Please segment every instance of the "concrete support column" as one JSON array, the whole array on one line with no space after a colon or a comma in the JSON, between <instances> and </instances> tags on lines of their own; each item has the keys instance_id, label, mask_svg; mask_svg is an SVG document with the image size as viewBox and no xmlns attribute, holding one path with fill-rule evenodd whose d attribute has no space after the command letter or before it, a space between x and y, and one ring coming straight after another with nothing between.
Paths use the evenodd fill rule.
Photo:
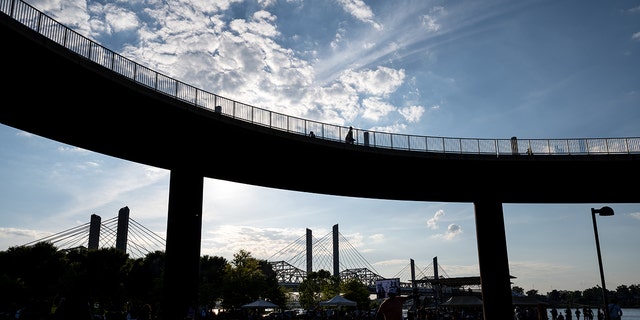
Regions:
<instances>
[{"instance_id":1,"label":"concrete support column","mask_svg":"<svg viewBox=\"0 0 640 320\"><path fill-rule=\"evenodd\" d=\"M513 319L513 312L509 268L502 203L495 201L479 201L474 203L480 275L481 282L484 319Z\"/></svg>"},{"instance_id":2,"label":"concrete support column","mask_svg":"<svg viewBox=\"0 0 640 320\"><path fill-rule=\"evenodd\" d=\"M168 214L165 259L165 268L162 313L161 318L165 320L174 320L186 318L190 308L197 308L201 238L203 191L203 183L204 179L202 175L184 169L171 171L168 207Z\"/></svg>"}]
</instances>

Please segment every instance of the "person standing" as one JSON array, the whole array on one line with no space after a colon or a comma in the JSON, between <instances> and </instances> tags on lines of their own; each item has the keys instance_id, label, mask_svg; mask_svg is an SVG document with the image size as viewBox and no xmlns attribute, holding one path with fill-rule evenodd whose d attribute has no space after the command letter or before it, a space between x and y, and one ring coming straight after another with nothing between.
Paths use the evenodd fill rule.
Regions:
<instances>
[{"instance_id":1,"label":"person standing","mask_svg":"<svg viewBox=\"0 0 640 320\"><path fill-rule=\"evenodd\" d=\"M151 320L152 318L152 312L150 304L144 304L141 308L138 313L137 320Z\"/></svg>"},{"instance_id":2,"label":"person standing","mask_svg":"<svg viewBox=\"0 0 640 320\"><path fill-rule=\"evenodd\" d=\"M403 320L402 310L404 304L407 300L412 298L412 296L400 296L397 287L390 287L387 293L388 297L381 303L377 311L375 316L375 320Z\"/></svg>"},{"instance_id":3,"label":"person standing","mask_svg":"<svg viewBox=\"0 0 640 320\"><path fill-rule=\"evenodd\" d=\"M386 292L382 284L380 283L378 283L377 285L377 289L376 291L378 300L379 299L384 299L386 295Z\"/></svg>"},{"instance_id":4,"label":"person standing","mask_svg":"<svg viewBox=\"0 0 640 320\"><path fill-rule=\"evenodd\" d=\"M613 298L609 304L608 307L609 316L610 320L620 320L623 314L621 307L617 304L617 299Z\"/></svg>"}]
</instances>

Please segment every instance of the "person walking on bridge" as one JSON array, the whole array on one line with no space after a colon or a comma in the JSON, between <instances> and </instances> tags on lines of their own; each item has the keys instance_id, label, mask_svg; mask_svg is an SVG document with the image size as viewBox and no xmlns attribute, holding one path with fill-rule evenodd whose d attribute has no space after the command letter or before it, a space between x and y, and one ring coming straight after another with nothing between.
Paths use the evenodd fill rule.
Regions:
<instances>
[{"instance_id":1,"label":"person walking on bridge","mask_svg":"<svg viewBox=\"0 0 640 320\"><path fill-rule=\"evenodd\" d=\"M353 128L350 126L347 134L345 138L345 142L348 144L352 144L356 141L355 140L353 136Z\"/></svg>"}]
</instances>

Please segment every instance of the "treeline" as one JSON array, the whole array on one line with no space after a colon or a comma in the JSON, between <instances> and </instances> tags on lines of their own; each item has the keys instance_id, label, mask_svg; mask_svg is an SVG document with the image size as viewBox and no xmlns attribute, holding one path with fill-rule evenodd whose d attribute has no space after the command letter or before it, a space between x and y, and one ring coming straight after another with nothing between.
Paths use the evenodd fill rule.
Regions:
<instances>
[{"instance_id":1,"label":"treeline","mask_svg":"<svg viewBox=\"0 0 640 320\"><path fill-rule=\"evenodd\" d=\"M602 287L598 286L583 290L567 291L569 290L553 290L545 295L540 295L537 290L530 290L525 293L522 287L514 286L512 291L517 293L535 297L539 300L547 303L551 307L576 307L589 306L598 307L603 305L603 294ZM607 289L607 299L610 301L615 298L620 306L624 308L640 308L640 284L624 285L619 286L614 290Z\"/></svg>"},{"instance_id":2,"label":"treeline","mask_svg":"<svg viewBox=\"0 0 640 320\"><path fill-rule=\"evenodd\" d=\"M144 305L151 306L152 319L162 319L163 284L165 255L162 251L151 252L143 258L132 259L125 253L114 248L93 250L80 249L59 250L51 244L42 242L31 246L16 246L0 253L0 319L13 319L17 311L21 314L21 319L53 319L65 301L82 301L93 315L109 319L125 319L129 316L135 318ZM357 281L349 280L345 284L325 270L311 273L301 285L299 294L296 298L286 289L279 285L275 272L267 261L254 258L249 251L239 250L230 262L221 257L202 256L200 262L198 296L198 306L194 306L193 318L202 319L212 317L211 308L218 308L230 313L242 311L241 306L259 299L271 301L285 309L293 304L312 309L320 302L342 292L346 298L356 301L364 308L369 308L369 294L366 286Z\"/></svg>"},{"instance_id":3,"label":"treeline","mask_svg":"<svg viewBox=\"0 0 640 320\"><path fill-rule=\"evenodd\" d=\"M149 253L143 258L132 259L125 253L114 248L93 250L80 249L59 250L50 243L39 243L32 246L16 246L0 252L0 319L14 319L17 311L21 314L20 319L53 319L66 301L81 301L91 314L108 319L126 319L127 315L134 318L144 305L151 306L152 319L162 319L162 311L165 253L161 251ZM194 306L194 319L204 319L214 316L209 311L214 308L221 309L227 314L242 312L241 306L259 299L269 300L284 309L300 308L314 310L321 301L327 300L338 294L357 302L359 310L369 310L377 307L376 301L370 301L368 288L357 279L343 281L325 270L310 273L300 285L296 295L279 285L276 273L267 261L254 258L249 251L240 250L231 261L215 256L202 256L200 260L198 298L198 306ZM517 286L512 289L518 293L534 296L552 306L565 307L597 306L602 305L602 291L599 286L581 291L554 290L544 295L538 294L537 290L525 291ZM616 298L621 306L627 308L640 307L640 285L623 286L607 292L609 298Z\"/></svg>"}]
</instances>

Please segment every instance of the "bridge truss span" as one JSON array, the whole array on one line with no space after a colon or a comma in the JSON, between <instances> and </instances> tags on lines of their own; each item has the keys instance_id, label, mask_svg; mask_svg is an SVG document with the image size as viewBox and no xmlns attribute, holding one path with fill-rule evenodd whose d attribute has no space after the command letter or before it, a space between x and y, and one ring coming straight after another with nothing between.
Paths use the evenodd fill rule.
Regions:
<instances>
[{"instance_id":1,"label":"bridge truss span","mask_svg":"<svg viewBox=\"0 0 640 320\"><path fill-rule=\"evenodd\" d=\"M342 281L352 279L356 279L370 288L375 287L376 283L376 280L384 279L385 278L377 274L366 268L355 268L353 269L347 269L340 272L340 277Z\"/></svg>"},{"instance_id":2,"label":"bridge truss span","mask_svg":"<svg viewBox=\"0 0 640 320\"><path fill-rule=\"evenodd\" d=\"M268 263L272 266L272 267L276 274L277 279L280 285L290 288L297 288L302 281L306 278L307 272L301 269L296 267L285 261L272 261Z\"/></svg>"}]
</instances>

